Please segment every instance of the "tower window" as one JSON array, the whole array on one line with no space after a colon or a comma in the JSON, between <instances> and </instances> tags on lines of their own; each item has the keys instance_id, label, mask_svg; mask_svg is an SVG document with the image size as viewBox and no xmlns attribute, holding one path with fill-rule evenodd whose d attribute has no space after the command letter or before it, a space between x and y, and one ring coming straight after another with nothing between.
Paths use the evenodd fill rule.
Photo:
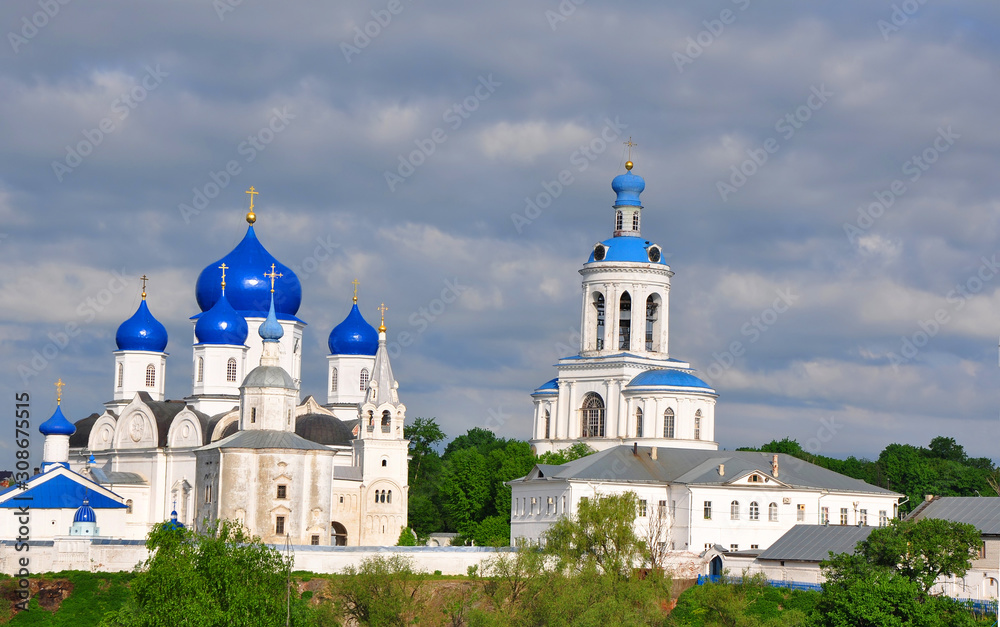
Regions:
<instances>
[{"instance_id":1,"label":"tower window","mask_svg":"<svg viewBox=\"0 0 1000 627\"><path fill-rule=\"evenodd\" d=\"M278 535L283 535L285 532L285 516L277 516L275 523L275 533Z\"/></svg>"},{"instance_id":2,"label":"tower window","mask_svg":"<svg viewBox=\"0 0 1000 627\"><path fill-rule=\"evenodd\" d=\"M205 485L205 495L204 497L205 503L211 503L212 497L212 489L211 484Z\"/></svg>"},{"instance_id":3,"label":"tower window","mask_svg":"<svg viewBox=\"0 0 1000 627\"><path fill-rule=\"evenodd\" d=\"M237 378L237 363L234 358L230 358L227 363L227 378L226 376L228 382L236 382Z\"/></svg>"},{"instance_id":4,"label":"tower window","mask_svg":"<svg viewBox=\"0 0 1000 627\"><path fill-rule=\"evenodd\" d=\"M674 412L671 408L667 408L664 412L663 427L663 438L675 438L675 417Z\"/></svg>"},{"instance_id":5,"label":"tower window","mask_svg":"<svg viewBox=\"0 0 1000 627\"><path fill-rule=\"evenodd\" d=\"M595 293L594 298L594 304L596 315L596 350L604 350L605 321L605 299L602 293Z\"/></svg>"},{"instance_id":6,"label":"tower window","mask_svg":"<svg viewBox=\"0 0 1000 627\"><path fill-rule=\"evenodd\" d=\"M203 382L204 378L204 359L201 357L199 357L197 363L197 372L196 381L199 383Z\"/></svg>"},{"instance_id":7,"label":"tower window","mask_svg":"<svg viewBox=\"0 0 1000 627\"><path fill-rule=\"evenodd\" d=\"M643 437L643 413L641 408L636 408L636 437Z\"/></svg>"},{"instance_id":8,"label":"tower window","mask_svg":"<svg viewBox=\"0 0 1000 627\"><path fill-rule=\"evenodd\" d=\"M256 409L257 408L254 407L250 408L250 420L251 424L255 423L256 421Z\"/></svg>"},{"instance_id":9,"label":"tower window","mask_svg":"<svg viewBox=\"0 0 1000 627\"><path fill-rule=\"evenodd\" d=\"M330 392L337 392L338 380L338 372L337 368L333 368L331 372L331 383Z\"/></svg>"},{"instance_id":10,"label":"tower window","mask_svg":"<svg viewBox=\"0 0 1000 627\"><path fill-rule=\"evenodd\" d=\"M632 230L639 231L640 218L638 210L632 215Z\"/></svg>"},{"instance_id":11,"label":"tower window","mask_svg":"<svg viewBox=\"0 0 1000 627\"><path fill-rule=\"evenodd\" d=\"M155 368L153 364L148 364L146 371L146 387L155 387L156 376L155 373Z\"/></svg>"},{"instance_id":12,"label":"tower window","mask_svg":"<svg viewBox=\"0 0 1000 627\"><path fill-rule=\"evenodd\" d=\"M117 387L122 389L123 385L123 380L124 368L122 363L119 362L117 372Z\"/></svg>"},{"instance_id":13,"label":"tower window","mask_svg":"<svg viewBox=\"0 0 1000 627\"><path fill-rule=\"evenodd\" d=\"M627 292L621 295L619 311L619 350L630 350L631 299Z\"/></svg>"},{"instance_id":14,"label":"tower window","mask_svg":"<svg viewBox=\"0 0 1000 627\"><path fill-rule=\"evenodd\" d=\"M697 410L695 415L694 424L694 440L701 440L701 431L702 415L701 410Z\"/></svg>"},{"instance_id":15,"label":"tower window","mask_svg":"<svg viewBox=\"0 0 1000 627\"><path fill-rule=\"evenodd\" d=\"M582 437L604 437L605 433L605 407L602 398L598 394L591 392L586 395L583 402L582 411Z\"/></svg>"},{"instance_id":16,"label":"tower window","mask_svg":"<svg viewBox=\"0 0 1000 627\"><path fill-rule=\"evenodd\" d=\"M360 376L360 391L366 391L368 387L369 379L369 373L367 369L362 369Z\"/></svg>"},{"instance_id":17,"label":"tower window","mask_svg":"<svg viewBox=\"0 0 1000 627\"><path fill-rule=\"evenodd\" d=\"M381 466L383 467L387 467L387 461L388 460L384 459L382 460L381 461Z\"/></svg>"},{"instance_id":18,"label":"tower window","mask_svg":"<svg viewBox=\"0 0 1000 627\"><path fill-rule=\"evenodd\" d=\"M616 213L616 224L615 228L618 232L623 229L623 213L620 209Z\"/></svg>"},{"instance_id":19,"label":"tower window","mask_svg":"<svg viewBox=\"0 0 1000 627\"><path fill-rule=\"evenodd\" d=\"M381 423L383 433L384 432L388 432L390 429L391 419L391 415L388 410L384 410L382 414Z\"/></svg>"},{"instance_id":20,"label":"tower window","mask_svg":"<svg viewBox=\"0 0 1000 627\"><path fill-rule=\"evenodd\" d=\"M133 502L131 499L127 499L125 503L126 507L126 514L132 514L133 512Z\"/></svg>"},{"instance_id":21,"label":"tower window","mask_svg":"<svg viewBox=\"0 0 1000 627\"><path fill-rule=\"evenodd\" d=\"M320 538L319 535L312 535L311 538L311 545L316 546L318 546Z\"/></svg>"},{"instance_id":22,"label":"tower window","mask_svg":"<svg viewBox=\"0 0 1000 627\"><path fill-rule=\"evenodd\" d=\"M545 410L544 415L544 439L550 439L550 430L551 416L549 410Z\"/></svg>"},{"instance_id":23,"label":"tower window","mask_svg":"<svg viewBox=\"0 0 1000 627\"><path fill-rule=\"evenodd\" d=\"M659 330L658 319L658 299L656 295L651 295L647 298L646 305L645 338L645 347L647 351L653 351L658 349L656 340Z\"/></svg>"},{"instance_id":24,"label":"tower window","mask_svg":"<svg viewBox=\"0 0 1000 627\"><path fill-rule=\"evenodd\" d=\"M386 500L387 503L391 503L392 502L391 498L392 492L390 489L387 493Z\"/></svg>"},{"instance_id":25,"label":"tower window","mask_svg":"<svg viewBox=\"0 0 1000 627\"><path fill-rule=\"evenodd\" d=\"M277 499L287 499L287 485L277 485Z\"/></svg>"}]
</instances>

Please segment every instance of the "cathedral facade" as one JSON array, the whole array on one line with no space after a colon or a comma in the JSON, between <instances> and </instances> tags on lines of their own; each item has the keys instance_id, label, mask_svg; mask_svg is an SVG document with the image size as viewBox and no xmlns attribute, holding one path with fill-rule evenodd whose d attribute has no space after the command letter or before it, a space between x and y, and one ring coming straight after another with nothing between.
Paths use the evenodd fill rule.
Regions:
<instances>
[{"instance_id":1,"label":"cathedral facade","mask_svg":"<svg viewBox=\"0 0 1000 627\"><path fill-rule=\"evenodd\" d=\"M201 311L192 317L191 393L182 400L165 399L167 332L148 307L145 284L137 311L117 330L111 396L103 411L58 428L59 434L46 435L46 458L40 478L53 468L75 483L74 494L99 492L103 499L93 515L110 519L104 527L118 537L141 539L157 523L173 517L178 523L196 527L221 519L237 520L265 542L322 545L394 545L407 522L407 441L402 434L406 408L400 401L387 350L384 320L376 331L359 312L356 282L354 302L345 320L330 332L325 403L301 394L302 340L306 324L296 316L302 299L302 287L294 272L272 256L257 239L252 200L246 234L233 250L201 271L194 290ZM54 536L67 534L54 521Z\"/></svg>"}]
</instances>

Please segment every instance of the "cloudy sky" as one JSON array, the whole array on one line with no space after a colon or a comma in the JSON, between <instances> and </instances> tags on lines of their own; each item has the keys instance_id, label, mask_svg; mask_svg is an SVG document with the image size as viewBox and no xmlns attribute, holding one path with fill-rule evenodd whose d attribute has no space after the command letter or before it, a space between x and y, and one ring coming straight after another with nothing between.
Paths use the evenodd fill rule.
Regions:
<instances>
[{"instance_id":1,"label":"cloudy sky","mask_svg":"<svg viewBox=\"0 0 1000 627\"><path fill-rule=\"evenodd\" d=\"M328 333L349 312L352 278L359 278L362 311L371 322L385 300L396 375L409 416L435 416L450 436L484 425L505 436L527 438L531 424L530 390L553 376L555 359L578 351L581 266L594 242L611 235L611 178L623 170L625 139L633 137L635 172L645 177L643 235L663 245L672 269L671 355L689 361L718 389L717 436L729 448L791 436L822 454L874 456L891 441L926 445L934 435L952 435L973 454L997 457L1000 312L998 45L999 6L981 2L862 2L765 4L759 0L601 3L591 0L477 2L404 0L268 3L246 0L175 0L168 2L9 0L0 8L0 250L2 393L11 416L16 392L30 391L36 425L53 412L55 379L67 381L63 406L72 421L99 410L112 393L114 333L139 303L140 275L149 275L149 306L170 332L167 390L172 399L189 394L194 279L244 236L247 187L259 189L257 233L270 252L298 271L305 293L299 316L307 322L303 389L323 399ZM448 304L439 299L449 286L461 295Z\"/></svg>"}]
</instances>

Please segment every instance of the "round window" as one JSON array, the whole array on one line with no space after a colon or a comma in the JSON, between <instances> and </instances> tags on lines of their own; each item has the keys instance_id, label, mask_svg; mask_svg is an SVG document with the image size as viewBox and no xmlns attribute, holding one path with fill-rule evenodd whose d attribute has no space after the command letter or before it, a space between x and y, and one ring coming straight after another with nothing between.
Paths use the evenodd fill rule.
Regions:
<instances>
[{"instance_id":1,"label":"round window","mask_svg":"<svg viewBox=\"0 0 1000 627\"><path fill-rule=\"evenodd\" d=\"M654 246L648 249L648 255L649 261L653 263L657 263L660 261L661 257L660 249Z\"/></svg>"},{"instance_id":2,"label":"round window","mask_svg":"<svg viewBox=\"0 0 1000 627\"><path fill-rule=\"evenodd\" d=\"M606 249L603 245L599 244L595 246L593 255L595 261L604 261L606 254Z\"/></svg>"}]
</instances>

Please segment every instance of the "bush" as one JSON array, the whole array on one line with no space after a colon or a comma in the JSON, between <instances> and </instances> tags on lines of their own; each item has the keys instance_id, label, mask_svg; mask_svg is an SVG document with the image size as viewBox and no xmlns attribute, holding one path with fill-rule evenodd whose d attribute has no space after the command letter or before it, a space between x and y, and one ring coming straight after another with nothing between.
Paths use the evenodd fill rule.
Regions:
<instances>
[{"instance_id":1,"label":"bush","mask_svg":"<svg viewBox=\"0 0 1000 627\"><path fill-rule=\"evenodd\" d=\"M332 593L338 598L337 607L345 614L362 625L408 625L412 620L416 606L414 599L423 581L423 574L413 570L411 560L399 555L379 556L364 559L358 569L350 566L343 571L346 576L331 583Z\"/></svg>"},{"instance_id":2,"label":"bush","mask_svg":"<svg viewBox=\"0 0 1000 627\"><path fill-rule=\"evenodd\" d=\"M417 546L417 538L412 529L408 527L402 529L397 542L397 546Z\"/></svg>"}]
</instances>

